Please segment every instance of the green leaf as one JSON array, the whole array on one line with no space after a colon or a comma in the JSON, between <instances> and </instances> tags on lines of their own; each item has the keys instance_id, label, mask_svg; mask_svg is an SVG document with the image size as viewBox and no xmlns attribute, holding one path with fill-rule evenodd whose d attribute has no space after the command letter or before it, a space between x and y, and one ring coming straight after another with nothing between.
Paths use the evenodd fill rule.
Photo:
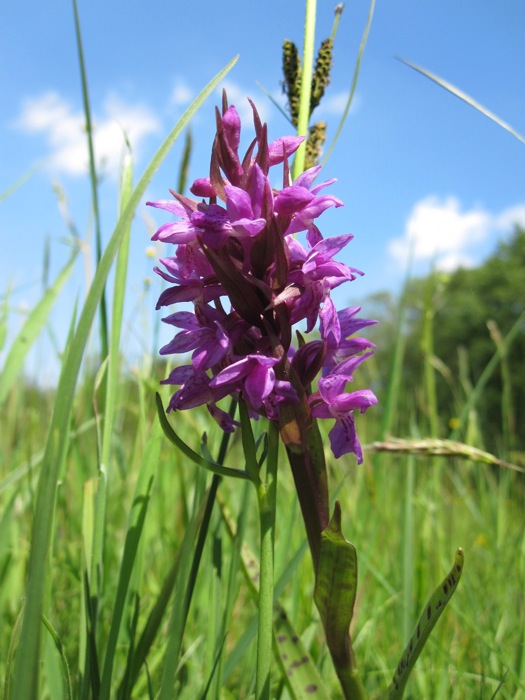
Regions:
<instances>
[{"instance_id":1,"label":"green leaf","mask_svg":"<svg viewBox=\"0 0 525 700\"><path fill-rule=\"evenodd\" d=\"M401 700L411 671L434 627L456 589L461 576L464 564L464 556L461 548L457 550L453 567L445 578L436 589L428 601L412 635L401 657L391 683L387 691L388 700Z\"/></svg>"},{"instance_id":2,"label":"green leaf","mask_svg":"<svg viewBox=\"0 0 525 700\"><path fill-rule=\"evenodd\" d=\"M293 700L329 700L330 696L320 675L318 670L290 622L286 613L280 606L274 617L275 652L284 677Z\"/></svg>"},{"instance_id":3,"label":"green leaf","mask_svg":"<svg viewBox=\"0 0 525 700\"><path fill-rule=\"evenodd\" d=\"M190 459L198 465L220 476L230 476L245 479L251 479L250 473L242 470L226 467L203 457L190 448L174 431L167 418L164 409L161 398L157 392L156 397L157 411L161 426L166 436L174 444Z\"/></svg>"},{"instance_id":4,"label":"green leaf","mask_svg":"<svg viewBox=\"0 0 525 700\"><path fill-rule=\"evenodd\" d=\"M322 532L319 561L317 566L314 593L314 599L322 620L328 645L345 697L358 699L367 697L358 675L352 648L349 629L352 620L357 587L357 557L355 547L345 539L341 530L341 509L339 501L336 501L332 518L326 529Z\"/></svg>"}]
</instances>

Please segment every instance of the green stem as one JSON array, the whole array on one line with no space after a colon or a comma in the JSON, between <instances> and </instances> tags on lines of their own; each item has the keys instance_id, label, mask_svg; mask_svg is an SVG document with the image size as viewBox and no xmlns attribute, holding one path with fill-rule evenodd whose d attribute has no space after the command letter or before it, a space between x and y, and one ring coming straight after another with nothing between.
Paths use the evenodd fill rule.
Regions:
<instances>
[{"instance_id":1,"label":"green stem","mask_svg":"<svg viewBox=\"0 0 525 700\"><path fill-rule=\"evenodd\" d=\"M316 17L316 0L306 0L306 7L304 41L304 47L302 69L301 91L300 98L297 132L299 136L307 136L310 116L310 104L313 70ZM306 142L303 142L297 151L294 162L293 169L293 179L297 178L304 170L304 166L306 147Z\"/></svg>"},{"instance_id":2,"label":"green stem","mask_svg":"<svg viewBox=\"0 0 525 700\"><path fill-rule=\"evenodd\" d=\"M259 602L256 683L256 700L270 700L273 629L274 564L274 549L276 510L276 494L279 432L276 424L270 421L268 435L268 453L266 465L266 479L258 484L257 491L260 521L260 536L261 540L260 555Z\"/></svg>"},{"instance_id":3,"label":"green stem","mask_svg":"<svg viewBox=\"0 0 525 700\"><path fill-rule=\"evenodd\" d=\"M93 132L86 70L83 49L81 31L77 0L73 0L75 27L80 69L86 133L87 137L89 158L89 168L92 196L92 203L95 226L96 258L97 267L102 256L102 243L101 224L98 193L98 178L97 174L93 140ZM101 356L104 360L109 355L109 337L105 286L102 292L100 302L100 316ZM106 379L103 383L103 394L105 393Z\"/></svg>"}]
</instances>

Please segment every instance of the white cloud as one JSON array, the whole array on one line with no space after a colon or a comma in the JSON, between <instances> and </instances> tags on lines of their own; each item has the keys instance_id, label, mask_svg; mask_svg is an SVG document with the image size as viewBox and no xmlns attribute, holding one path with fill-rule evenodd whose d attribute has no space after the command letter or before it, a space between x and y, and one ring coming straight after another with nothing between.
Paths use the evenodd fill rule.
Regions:
<instances>
[{"instance_id":1,"label":"white cloud","mask_svg":"<svg viewBox=\"0 0 525 700\"><path fill-rule=\"evenodd\" d=\"M173 89L171 97L171 104L178 106L184 106L188 104L192 101L194 97L194 93L185 82L181 80L177 80Z\"/></svg>"},{"instance_id":2,"label":"white cloud","mask_svg":"<svg viewBox=\"0 0 525 700\"><path fill-rule=\"evenodd\" d=\"M71 105L56 92L49 92L41 96L26 100L16 126L27 133L44 135L51 151L49 159L50 167L55 171L69 175L78 176L86 173L88 166L88 154L84 115L82 111L75 111ZM105 100L101 115L95 113L92 117L93 121L94 149L98 167L112 174L117 173L121 160L125 140L124 133L130 142L135 156L144 137L159 130L160 123L156 116L144 105L126 103L114 93Z\"/></svg>"},{"instance_id":3,"label":"white cloud","mask_svg":"<svg viewBox=\"0 0 525 700\"><path fill-rule=\"evenodd\" d=\"M334 94L326 93L321 102L318 108L320 114L332 115L340 117L343 115L348 99L348 92L342 91ZM354 115L361 105L362 101L361 96L354 94L351 107L349 114Z\"/></svg>"},{"instance_id":4,"label":"white cloud","mask_svg":"<svg viewBox=\"0 0 525 700\"><path fill-rule=\"evenodd\" d=\"M525 223L525 205L517 205L494 215L481 208L462 211L458 198L450 197L443 200L430 195L416 203L408 219L402 237L390 241L389 250L392 257L400 262L406 262L411 258L415 263L425 261L434 263L438 268L449 271L461 266L467 267L476 264L479 259L479 248L493 234L510 232L516 223Z\"/></svg>"},{"instance_id":5,"label":"white cloud","mask_svg":"<svg viewBox=\"0 0 525 700\"><path fill-rule=\"evenodd\" d=\"M525 204L521 205L517 205L506 210L496 217L496 224L497 228L504 231L513 229L516 224L525 227Z\"/></svg>"}]
</instances>

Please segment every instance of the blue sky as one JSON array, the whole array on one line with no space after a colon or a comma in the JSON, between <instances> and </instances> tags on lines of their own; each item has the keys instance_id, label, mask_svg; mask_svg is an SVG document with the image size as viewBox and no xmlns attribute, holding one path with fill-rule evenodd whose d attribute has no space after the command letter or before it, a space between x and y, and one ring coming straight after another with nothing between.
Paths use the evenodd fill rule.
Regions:
<instances>
[{"instance_id":1,"label":"blue sky","mask_svg":"<svg viewBox=\"0 0 525 700\"><path fill-rule=\"evenodd\" d=\"M398 291L405 274L410 239L414 245L414 274L425 273L433 262L448 270L459 264L474 265L493 250L498 240L510 233L516 220L525 224L525 192L523 185L525 146L475 111L395 59L399 56L423 66L461 88L523 133L525 129L525 41L525 3L518 0L378 0L362 66L354 107L324 174L339 179L330 191L345 202L345 208L327 212L320 221L324 235L353 232L355 238L345 251L345 262L367 273L342 291L345 302L353 303L378 290ZM243 115L250 95L267 121L272 139L291 132L290 126L268 100L257 84L280 97L281 43L287 37L302 46L304 4L302 0L210 2L79 0L97 153L103 178L100 191L104 239L110 238L117 211L117 174L123 146L122 127L128 132L134 151L136 179L190 100L237 53L241 58L226 80L229 97ZM3 290L11 286L14 314L9 328L13 334L24 316L16 311L33 306L41 291L42 262L45 240L51 241L51 275L55 274L68 257L67 230L57 202L56 185L67 195L71 217L83 238L92 229L79 72L71 4L63 0L44 3L5 0L0 5L0 89L3 96L0 124L0 193L37 164L40 168L0 205L0 276ZM323 105L313 116L328 121L329 141L335 130L351 81L355 60L370 5L364 0L346 3L336 41L332 81ZM144 334L132 314L153 264L145 255L151 228L163 222L162 213L139 208L132 233L128 328L139 345ZM207 101L192 125L194 148L189 179L207 174L213 131L213 108L218 96ZM147 198L164 198L175 184L182 147L177 144L150 186ZM91 272L87 254L60 304L56 323L69 318L74 298L83 294ZM335 3L319 0L316 45L331 32ZM155 280L150 295L152 305L159 289ZM248 120L243 133L251 134Z\"/></svg>"}]
</instances>

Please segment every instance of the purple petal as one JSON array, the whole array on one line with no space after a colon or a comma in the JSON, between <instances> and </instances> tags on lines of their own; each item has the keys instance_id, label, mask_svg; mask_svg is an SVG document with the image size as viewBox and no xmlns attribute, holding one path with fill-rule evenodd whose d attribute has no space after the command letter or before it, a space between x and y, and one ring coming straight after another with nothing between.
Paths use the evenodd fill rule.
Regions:
<instances>
[{"instance_id":1,"label":"purple petal","mask_svg":"<svg viewBox=\"0 0 525 700\"><path fill-rule=\"evenodd\" d=\"M363 460L361 446L356 432L354 416L350 413L339 419L338 419L329 434L332 452L337 459L344 454L351 452L355 454L359 465Z\"/></svg>"},{"instance_id":2,"label":"purple petal","mask_svg":"<svg viewBox=\"0 0 525 700\"><path fill-rule=\"evenodd\" d=\"M177 354L187 352L196 348L201 343L201 337L200 333L193 331L181 331L167 344L162 347L159 352L160 355Z\"/></svg>"},{"instance_id":3,"label":"purple petal","mask_svg":"<svg viewBox=\"0 0 525 700\"><path fill-rule=\"evenodd\" d=\"M310 189L312 183L319 173L322 167L321 165L317 165L310 168L306 170L297 177L293 184L297 186L303 187L307 189Z\"/></svg>"},{"instance_id":4,"label":"purple petal","mask_svg":"<svg viewBox=\"0 0 525 700\"><path fill-rule=\"evenodd\" d=\"M318 388L321 398L331 407L332 415L339 413L339 400L340 396L346 396L342 393L348 380L344 375L331 374L327 376L320 378L318 382Z\"/></svg>"},{"instance_id":5,"label":"purple petal","mask_svg":"<svg viewBox=\"0 0 525 700\"><path fill-rule=\"evenodd\" d=\"M285 158L289 158L299 147L304 140L305 137L289 136L287 137L282 137L270 143L268 147L269 155L269 164L272 166L283 162Z\"/></svg>"},{"instance_id":6,"label":"purple petal","mask_svg":"<svg viewBox=\"0 0 525 700\"><path fill-rule=\"evenodd\" d=\"M226 206L229 217L232 221L242 218L253 218L253 213L251 199L248 193L244 190L238 187L229 185L224 188L227 197Z\"/></svg>"},{"instance_id":7,"label":"purple petal","mask_svg":"<svg viewBox=\"0 0 525 700\"><path fill-rule=\"evenodd\" d=\"M314 197L309 190L293 185L281 191L275 198L275 211L283 216L291 216L297 212L302 210L311 202Z\"/></svg>"},{"instance_id":8,"label":"purple petal","mask_svg":"<svg viewBox=\"0 0 525 700\"><path fill-rule=\"evenodd\" d=\"M358 409L361 413L365 412L367 408L378 403L378 400L372 391L366 389L348 393L340 394L333 403L333 407L339 416L350 411Z\"/></svg>"},{"instance_id":9,"label":"purple petal","mask_svg":"<svg viewBox=\"0 0 525 700\"><path fill-rule=\"evenodd\" d=\"M347 377L349 381L353 381L353 373L357 367L369 357L374 354L370 351L362 355L358 355L350 358L336 365L332 371L334 373Z\"/></svg>"},{"instance_id":10,"label":"purple petal","mask_svg":"<svg viewBox=\"0 0 525 700\"><path fill-rule=\"evenodd\" d=\"M234 432L236 426L240 426L240 423L232 419L232 417L226 412L219 408L213 403L207 404L207 408L209 412L213 418L218 424L224 432Z\"/></svg>"},{"instance_id":11,"label":"purple petal","mask_svg":"<svg viewBox=\"0 0 525 700\"><path fill-rule=\"evenodd\" d=\"M212 387L219 387L224 385L236 383L248 373L249 369L249 361L248 357L246 357L230 365L222 370L212 379L211 384Z\"/></svg>"},{"instance_id":12,"label":"purple petal","mask_svg":"<svg viewBox=\"0 0 525 700\"><path fill-rule=\"evenodd\" d=\"M332 178L328 180L327 180L312 188L311 189L312 194L316 195L317 193L326 187L331 185L336 182L337 182L337 178Z\"/></svg>"},{"instance_id":13,"label":"purple petal","mask_svg":"<svg viewBox=\"0 0 525 700\"><path fill-rule=\"evenodd\" d=\"M168 223L161 226L152 237L152 240L158 240L175 244L183 244L192 242L195 239L196 235L195 229L187 221L180 222Z\"/></svg>"},{"instance_id":14,"label":"purple petal","mask_svg":"<svg viewBox=\"0 0 525 700\"><path fill-rule=\"evenodd\" d=\"M209 178L197 178L194 182L190 188L190 190L195 196L202 197L213 197L215 194L215 192Z\"/></svg>"},{"instance_id":15,"label":"purple petal","mask_svg":"<svg viewBox=\"0 0 525 700\"><path fill-rule=\"evenodd\" d=\"M241 123L240 118L236 110L235 106L231 105L226 111L222 118L222 122L226 139L231 149L237 154L240 142Z\"/></svg>"},{"instance_id":16,"label":"purple petal","mask_svg":"<svg viewBox=\"0 0 525 700\"><path fill-rule=\"evenodd\" d=\"M161 381L161 384L177 385L181 385L187 382L194 374L194 368L190 365L176 367L172 370L167 378Z\"/></svg>"},{"instance_id":17,"label":"purple petal","mask_svg":"<svg viewBox=\"0 0 525 700\"><path fill-rule=\"evenodd\" d=\"M197 318L195 314L190 312L176 312L162 319L162 321L168 324L187 330L199 330L200 327Z\"/></svg>"},{"instance_id":18,"label":"purple petal","mask_svg":"<svg viewBox=\"0 0 525 700\"><path fill-rule=\"evenodd\" d=\"M308 272L317 265L330 261L334 256L352 240L353 236L352 234L333 236L319 241L311 250L303 267L304 272Z\"/></svg>"},{"instance_id":19,"label":"purple petal","mask_svg":"<svg viewBox=\"0 0 525 700\"><path fill-rule=\"evenodd\" d=\"M269 395L273 388L275 380L275 374L273 368L265 366L260 363L256 363L251 370L245 380L244 387L247 397L251 405L255 408L259 408L265 398Z\"/></svg>"},{"instance_id":20,"label":"purple petal","mask_svg":"<svg viewBox=\"0 0 525 700\"><path fill-rule=\"evenodd\" d=\"M323 302L323 306L319 313L322 325L321 327L323 340L326 340L329 348L338 346L341 339L341 332L338 315L334 304L330 297L326 297Z\"/></svg>"},{"instance_id":21,"label":"purple petal","mask_svg":"<svg viewBox=\"0 0 525 700\"><path fill-rule=\"evenodd\" d=\"M177 216L186 217L188 212L186 208L176 200L174 199L172 200L168 200L150 201L146 202L146 205L151 207L158 208L165 210Z\"/></svg>"}]
</instances>

